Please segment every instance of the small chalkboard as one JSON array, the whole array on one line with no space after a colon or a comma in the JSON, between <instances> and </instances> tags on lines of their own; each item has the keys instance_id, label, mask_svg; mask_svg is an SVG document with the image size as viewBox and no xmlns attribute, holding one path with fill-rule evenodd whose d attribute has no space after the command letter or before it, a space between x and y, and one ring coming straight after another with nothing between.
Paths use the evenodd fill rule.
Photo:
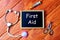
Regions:
<instances>
[{"instance_id":1,"label":"small chalkboard","mask_svg":"<svg viewBox=\"0 0 60 40\"><path fill-rule=\"evenodd\" d=\"M25 11L21 11L20 19L21 17L20 22L20 27L25 28L44 28L44 11L42 10L23 10Z\"/></svg>"}]
</instances>

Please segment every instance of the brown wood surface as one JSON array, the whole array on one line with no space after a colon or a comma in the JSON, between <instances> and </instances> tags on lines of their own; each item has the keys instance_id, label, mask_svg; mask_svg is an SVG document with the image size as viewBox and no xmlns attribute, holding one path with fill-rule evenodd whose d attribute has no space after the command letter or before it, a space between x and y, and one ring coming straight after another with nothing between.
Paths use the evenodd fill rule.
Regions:
<instances>
[{"instance_id":1,"label":"brown wood surface","mask_svg":"<svg viewBox=\"0 0 60 40\"><path fill-rule=\"evenodd\" d=\"M60 40L60 0L0 0L0 40ZM7 27L4 19L5 13L7 9L12 9L18 11L27 10L31 10L30 8L30 6L31 8L33 4L37 2L40 1L42 1L42 4L33 9L32 10L46 10L45 11L44 15L45 13L45 26L47 26L50 21L53 22L52 26L53 24L52 28L54 32L54 34L52 35L47 34L49 33L45 34L43 32L44 29L26 29L22 30L20 27L20 23L18 22L16 25L12 26L10 32L15 35L19 34L23 31L28 31L29 34L27 38L13 38L8 35L6 31ZM13 23L17 20L16 17L17 16L13 14L9 14L7 17L7 20ZM12 18L12 16L13 16L13 17Z\"/></svg>"}]
</instances>

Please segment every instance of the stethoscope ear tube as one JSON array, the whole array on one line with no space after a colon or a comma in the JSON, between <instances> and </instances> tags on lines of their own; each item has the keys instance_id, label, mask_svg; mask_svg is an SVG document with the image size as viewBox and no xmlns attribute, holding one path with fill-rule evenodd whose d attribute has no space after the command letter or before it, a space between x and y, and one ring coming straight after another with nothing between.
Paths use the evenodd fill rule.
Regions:
<instances>
[{"instance_id":1,"label":"stethoscope ear tube","mask_svg":"<svg viewBox=\"0 0 60 40\"><path fill-rule=\"evenodd\" d=\"M20 12L19 11L7 10L5 14L5 22L8 23L6 17L8 16L6 15L10 13L8 12L13 12L17 15L17 19L16 22L12 23L12 25L18 24L16 23L20 20L18 20L20 15ZM10 22L9 21L9 23L10 23Z\"/></svg>"}]
</instances>

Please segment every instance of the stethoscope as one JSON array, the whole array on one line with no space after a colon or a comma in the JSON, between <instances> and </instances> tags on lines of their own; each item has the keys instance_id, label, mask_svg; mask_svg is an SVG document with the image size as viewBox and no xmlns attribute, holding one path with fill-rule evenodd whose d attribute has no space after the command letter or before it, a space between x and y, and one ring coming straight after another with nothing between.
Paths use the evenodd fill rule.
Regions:
<instances>
[{"instance_id":1,"label":"stethoscope","mask_svg":"<svg viewBox=\"0 0 60 40\"><path fill-rule=\"evenodd\" d=\"M16 11L9 9L11 10L7 10L5 16L5 20L7 27L7 32L10 37L27 37L28 36L28 32L25 31L18 35L14 35L9 32L11 27L18 23L20 15L20 11ZM6 20L7 15L11 12L14 12L16 14L17 18L16 22L15 23L7 22L7 18ZM49 30L49 34L52 35L53 34L53 30L51 29L52 25L50 22L48 25L48 28L43 31L44 34L47 34ZM31 7L31 9L39 5L40 4L42 3L40 1L36 3Z\"/></svg>"},{"instance_id":2,"label":"stethoscope","mask_svg":"<svg viewBox=\"0 0 60 40\"><path fill-rule=\"evenodd\" d=\"M17 25L18 20L19 22L20 12L19 11L9 10L7 10L5 16L5 20L7 27L7 32L10 37L27 37L28 33L25 31L18 35L13 35L9 32L11 27L15 25L16 23ZM14 12L16 14L17 18L16 22L14 23L9 22L8 23L6 18L7 16L10 12Z\"/></svg>"}]
</instances>

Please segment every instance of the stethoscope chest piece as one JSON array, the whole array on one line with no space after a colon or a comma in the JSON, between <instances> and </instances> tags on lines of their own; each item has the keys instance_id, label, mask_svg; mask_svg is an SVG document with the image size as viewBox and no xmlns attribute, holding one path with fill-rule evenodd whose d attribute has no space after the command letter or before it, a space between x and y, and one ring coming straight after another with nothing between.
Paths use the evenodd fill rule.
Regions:
<instances>
[{"instance_id":1,"label":"stethoscope chest piece","mask_svg":"<svg viewBox=\"0 0 60 40\"><path fill-rule=\"evenodd\" d=\"M25 31L21 33L22 38L23 37L27 37L28 36L28 32Z\"/></svg>"}]
</instances>

